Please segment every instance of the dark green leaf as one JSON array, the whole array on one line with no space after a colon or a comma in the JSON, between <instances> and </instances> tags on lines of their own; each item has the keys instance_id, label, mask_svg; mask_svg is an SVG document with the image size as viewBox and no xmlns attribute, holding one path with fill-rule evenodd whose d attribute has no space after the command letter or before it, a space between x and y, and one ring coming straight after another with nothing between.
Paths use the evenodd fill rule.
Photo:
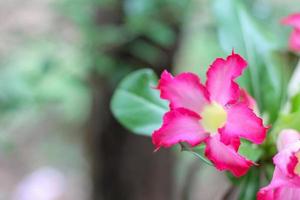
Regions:
<instances>
[{"instance_id":1,"label":"dark green leaf","mask_svg":"<svg viewBox=\"0 0 300 200\"><path fill-rule=\"evenodd\" d=\"M297 111L297 112L286 114L281 114L273 127L272 131L270 134L273 138L272 137L273 141L276 141L277 136L281 130L286 129L295 129L299 131L300 131L300 111Z\"/></svg>"},{"instance_id":2,"label":"dark green leaf","mask_svg":"<svg viewBox=\"0 0 300 200\"><path fill-rule=\"evenodd\" d=\"M247 141L245 141L243 140L239 148L239 153L249 159L255 162L259 160L259 159L262 155L263 154L263 150L258 147L258 146Z\"/></svg>"},{"instance_id":3,"label":"dark green leaf","mask_svg":"<svg viewBox=\"0 0 300 200\"><path fill-rule=\"evenodd\" d=\"M190 152L203 161L207 164L213 166L213 164L206 158L204 154L205 146L206 145L202 144L196 147L192 148L187 145L188 144L182 143L181 142L182 151L186 151Z\"/></svg>"},{"instance_id":4,"label":"dark green leaf","mask_svg":"<svg viewBox=\"0 0 300 200\"><path fill-rule=\"evenodd\" d=\"M300 111L300 93L297 93L296 95L292 97L291 102L291 112L295 112Z\"/></svg>"},{"instance_id":5,"label":"dark green leaf","mask_svg":"<svg viewBox=\"0 0 300 200\"><path fill-rule=\"evenodd\" d=\"M271 123L277 118L278 112L282 104L285 99L287 83L290 74L288 66L285 62L285 58L278 53L279 49L277 34L269 27L265 24L260 23L251 13L251 3L247 4L245 0L214 0L214 11L218 24L219 38L224 51L228 53L234 48L236 52L242 55L247 59L249 66L244 76L239 80L243 87L246 87L248 90L255 98L261 111L267 113Z\"/></svg>"},{"instance_id":6,"label":"dark green leaf","mask_svg":"<svg viewBox=\"0 0 300 200\"><path fill-rule=\"evenodd\" d=\"M251 168L247 174L244 178L242 183L241 186L239 197L238 199L241 200L254 200L256 199L256 195L260 185L260 180L259 178L260 172L258 168Z\"/></svg>"},{"instance_id":7,"label":"dark green leaf","mask_svg":"<svg viewBox=\"0 0 300 200\"><path fill-rule=\"evenodd\" d=\"M111 104L111 109L114 115L119 122L133 132L139 134L150 136L154 130L159 128L162 123L162 119L163 115L168 109L167 102L160 99L158 91L153 88L157 85L157 78L155 74L152 70L148 69L143 69L134 72L128 75L121 83L117 88L113 96Z\"/></svg>"}]
</instances>

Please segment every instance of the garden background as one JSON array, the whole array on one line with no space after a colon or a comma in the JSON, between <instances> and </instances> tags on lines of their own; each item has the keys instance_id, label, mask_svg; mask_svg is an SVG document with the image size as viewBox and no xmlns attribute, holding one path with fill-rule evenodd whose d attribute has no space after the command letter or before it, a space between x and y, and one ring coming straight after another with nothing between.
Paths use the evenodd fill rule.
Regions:
<instances>
[{"instance_id":1,"label":"garden background","mask_svg":"<svg viewBox=\"0 0 300 200\"><path fill-rule=\"evenodd\" d=\"M223 57L234 48L237 53L243 54L241 43L250 43L265 34L274 46L284 50L275 52L290 63L296 63L296 56L285 50L290 29L280 25L279 21L284 16L300 10L299 1L295 0L212 0L89 0L1 0L0 7L0 200L14 199L19 200L36 199L35 188L41 189L40 199L63 200L86 200L91 199L120 200L169 200L226 199L228 193L234 190L224 174L204 164L194 156L185 152L180 153L178 149L163 149L155 153L150 137L132 134L117 122L110 110L110 102L113 92L120 80L133 70L151 68L159 75L164 68L177 73L183 71L193 71L203 76L208 65L217 57ZM246 28L250 22L235 15L243 10L265 29L258 33ZM254 43L253 49L266 48L263 42ZM269 32L276 33L277 38L269 38ZM264 87L264 84L253 87ZM277 108L272 105L275 113ZM245 35L240 35L241 29ZM287 75L291 69L286 69Z\"/></svg>"}]
</instances>

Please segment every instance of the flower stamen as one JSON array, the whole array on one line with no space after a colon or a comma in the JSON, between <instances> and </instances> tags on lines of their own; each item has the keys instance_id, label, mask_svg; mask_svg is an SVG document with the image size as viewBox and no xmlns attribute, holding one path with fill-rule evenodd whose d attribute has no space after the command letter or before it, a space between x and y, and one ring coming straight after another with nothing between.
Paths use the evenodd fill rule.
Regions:
<instances>
[{"instance_id":1,"label":"flower stamen","mask_svg":"<svg viewBox=\"0 0 300 200\"><path fill-rule=\"evenodd\" d=\"M200 121L205 130L206 130L212 134L218 133L217 132L217 130L225 125L227 118L227 113L223 107L223 106L215 102L213 102L210 104L205 106L203 110L200 115L201 115L202 118L201 121Z\"/></svg>"}]
</instances>

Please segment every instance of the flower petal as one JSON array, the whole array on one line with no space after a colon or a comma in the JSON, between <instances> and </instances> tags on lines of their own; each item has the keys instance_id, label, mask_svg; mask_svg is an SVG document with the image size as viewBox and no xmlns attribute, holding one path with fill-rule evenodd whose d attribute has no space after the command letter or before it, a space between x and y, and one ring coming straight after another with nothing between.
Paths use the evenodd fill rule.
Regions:
<instances>
[{"instance_id":1,"label":"flower petal","mask_svg":"<svg viewBox=\"0 0 300 200\"><path fill-rule=\"evenodd\" d=\"M300 188L292 187L281 187L276 193L276 197L275 195L276 200L299 200L300 198Z\"/></svg>"},{"instance_id":2,"label":"flower petal","mask_svg":"<svg viewBox=\"0 0 300 200\"><path fill-rule=\"evenodd\" d=\"M239 86L233 80L240 76L247 65L247 62L240 56L238 54L232 53L232 55L228 56L226 60L219 58L215 60L209 69L207 73L207 77L206 86L208 91L210 95L210 100L213 100L225 106L229 101L237 101L239 97Z\"/></svg>"},{"instance_id":3,"label":"flower petal","mask_svg":"<svg viewBox=\"0 0 300 200\"><path fill-rule=\"evenodd\" d=\"M238 154L232 147L228 146L223 143L215 136L216 137L210 137L206 139L206 144L205 154L208 159L212 161L216 168L220 170L227 170L231 171L234 175L238 177L243 175L248 171L249 167L253 165L253 162L250 161Z\"/></svg>"},{"instance_id":4,"label":"flower petal","mask_svg":"<svg viewBox=\"0 0 300 200\"><path fill-rule=\"evenodd\" d=\"M294 13L296 14L292 14L282 19L282 24L291 26L295 28L300 29L300 13Z\"/></svg>"},{"instance_id":5,"label":"flower petal","mask_svg":"<svg viewBox=\"0 0 300 200\"><path fill-rule=\"evenodd\" d=\"M300 13L294 13L296 14L289 15L289 16L282 19L282 24L292 26L294 29L291 34L289 40L289 48L292 50L296 51L300 51Z\"/></svg>"},{"instance_id":6,"label":"flower petal","mask_svg":"<svg viewBox=\"0 0 300 200\"><path fill-rule=\"evenodd\" d=\"M290 36L289 41L289 48L294 51L300 51L300 30L295 30L297 29L293 30Z\"/></svg>"},{"instance_id":7,"label":"flower petal","mask_svg":"<svg viewBox=\"0 0 300 200\"><path fill-rule=\"evenodd\" d=\"M279 199L279 195L280 189L284 186L290 187L288 186L290 186L287 180L279 168L275 167L275 168L272 180L270 184L265 187L261 188L257 194L257 200L281 200Z\"/></svg>"},{"instance_id":8,"label":"flower petal","mask_svg":"<svg viewBox=\"0 0 300 200\"><path fill-rule=\"evenodd\" d=\"M295 141L297 142L292 143L287 147L281 150L273 157L273 161L275 165L279 168L284 175L288 177L295 177L294 168L298 161L296 157L295 158L295 153L299 152L300 150L300 141Z\"/></svg>"},{"instance_id":9,"label":"flower petal","mask_svg":"<svg viewBox=\"0 0 300 200\"><path fill-rule=\"evenodd\" d=\"M221 135L221 141L225 143L225 144L229 144L231 142L232 138L239 137L246 139L254 143L259 144L263 142L266 136L267 128L263 126L263 122L260 118L255 115L253 111L244 104L242 103L239 103L232 105L229 107L227 107L227 121L224 127L219 130Z\"/></svg>"},{"instance_id":10,"label":"flower petal","mask_svg":"<svg viewBox=\"0 0 300 200\"><path fill-rule=\"evenodd\" d=\"M279 135L277 143L279 151L274 157L273 161L275 165L275 169L271 183L267 186L263 188L258 192L257 197L258 200L293 200L300 199L300 177L297 171L296 165L298 165L298 156L300 148L300 144L299 135L296 131L292 130L283 130Z\"/></svg>"},{"instance_id":11,"label":"flower petal","mask_svg":"<svg viewBox=\"0 0 300 200\"><path fill-rule=\"evenodd\" d=\"M176 108L181 107L187 108L200 114L202 107L208 103L208 94L204 86L202 85L198 76L192 73L182 73L175 77L174 77L165 70L162 74L157 88L161 91L161 98L165 99L170 101L170 106L172 110Z\"/></svg>"},{"instance_id":12,"label":"flower petal","mask_svg":"<svg viewBox=\"0 0 300 200\"><path fill-rule=\"evenodd\" d=\"M298 141L300 141L300 132L299 134L296 130L290 129L283 129L279 134L277 140L277 147L279 151L283 150L283 149L287 148L292 144Z\"/></svg>"},{"instance_id":13,"label":"flower petal","mask_svg":"<svg viewBox=\"0 0 300 200\"><path fill-rule=\"evenodd\" d=\"M256 102L254 98L244 89L241 89L240 92L240 100L239 102L246 104L249 108L254 109L256 108Z\"/></svg>"},{"instance_id":14,"label":"flower petal","mask_svg":"<svg viewBox=\"0 0 300 200\"><path fill-rule=\"evenodd\" d=\"M267 186L260 189L257 195L257 200L295 200L300 199L300 195L299 180L297 176L296 179L291 179L285 176L279 168L275 167L274 173L273 176L271 183Z\"/></svg>"},{"instance_id":15,"label":"flower petal","mask_svg":"<svg viewBox=\"0 0 300 200\"><path fill-rule=\"evenodd\" d=\"M156 148L165 147L169 147L180 142L186 142L192 146L195 146L202 142L208 135L199 124L200 116L193 112L183 108L177 108L166 113L163 120L163 124L161 128L153 133L152 138L153 143Z\"/></svg>"}]
</instances>

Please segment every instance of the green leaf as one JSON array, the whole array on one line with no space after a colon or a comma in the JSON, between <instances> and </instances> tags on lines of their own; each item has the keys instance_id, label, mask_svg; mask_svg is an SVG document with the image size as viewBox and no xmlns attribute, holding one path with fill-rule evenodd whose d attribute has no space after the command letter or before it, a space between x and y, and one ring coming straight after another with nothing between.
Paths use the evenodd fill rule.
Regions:
<instances>
[{"instance_id":1,"label":"green leaf","mask_svg":"<svg viewBox=\"0 0 300 200\"><path fill-rule=\"evenodd\" d=\"M252 162L257 162L261 157L263 155L264 151L256 145L246 140L241 140L241 144L238 151L239 153L240 154L244 156L248 159L254 161ZM235 185L241 186L241 190L242 192L246 192L242 190L246 190L245 185L248 184L249 179L248 175L246 175L240 178L238 178L234 176L230 173L227 173L227 176L231 182ZM240 197L240 199L244 199L242 198Z\"/></svg>"},{"instance_id":2,"label":"green leaf","mask_svg":"<svg viewBox=\"0 0 300 200\"><path fill-rule=\"evenodd\" d=\"M241 186L239 197L238 199L241 200L254 200L256 199L256 195L260 185L260 175L259 177L260 172L258 168L251 168L247 174L244 178L242 183Z\"/></svg>"},{"instance_id":3,"label":"green leaf","mask_svg":"<svg viewBox=\"0 0 300 200\"><path fill-rule=\"evenodd\" d=\"M291 112L295 112L300 111L300 93L297 93L296 95L292 97L291 102Z\"/></svg>"},{"instance_id":4,"label":"green leaf","mask_svg":"<svg viewBox=\"0 0 300 200\"><path fill-rule=\"evenodd\" d=\"M149 69L143 69L134 72L130 74L126 77L124 79L116 89L111 102L111 109L116 119L124 126L133 132L142 135L151 136L152 132L160 127L162 122L162 118L164 114L168 110L168 106L167 102L160 99L158 91L153 88L157 85L157 77L153 71Z\"/></svg>"},{"instance_id":5,"label":"green leaf","mask_svg":"<svg viewBox=\"0 0 300 200\"><path fill-rule=\"evenodd\" d=\"M297 99L295 100L299 101L300 84L300 61L299 61L295 68L291 77L289 81L288 88L288 93L289 97L295 97L295 95Z\"/></svg>"},{"instance_id":6,"label":"green leaf","mask_svg":"<svg viewBox=\"0 0 300 200\"><path fill-rule=\"evenodd\" d=\"M264 167L263 165L265 178L265 183L261 185L267 185L272 179L275 167L273 164L269 163L265 163Z\"/></svg>"},{"instance_id":7,"label":"green leaf","mask_svg":"<svg viewBox=\"0 0 300 200\"><path fill-rule=\"evenodd\" d=\"M244 140L243 139L239 148L239 153L249 159L255 162L259 160L259 159L262 155L263 154L263 150L261 149L256 145Z\"/></svg>"},{"instance_id":8,"label":"green leaf","mask_svg":"<svg viewBox=\"0 0 300 200\"><path fill-rule=\"evenodd\" d=\"M242 0L214 0L214 11L218 24L219 39L224 51L228 53L234 48L235 52L239 53L247 59L249 66L244 75L239 81L242 86L247 88L249 92L253 95L256 100L261 111L267 113L269 117L269 123L274 122L283 103L286 97L286 91L288 79L290 75L289 65L283 56L279 53L279 39L277 37L276 32L272 30L270 24L264 24L257 20L251 12L251 2Z\"/></svg>"},{"instance_id":9,"label":"green leaf","mask_svg":"<svg viewBox=\"0 0 300 200\"><path fill-rule=\"evenodd\" d=\"M232 174L232 173L228 171L224 172L226 173L226 176L230 181L233 185L240 186L243 182L246 177L245 176L241 177L237 177Z\"/></svg>"},{"instance_id":10,"label":"green leaf","mask_svg":"<svg viewBox=\"0 0 300 200\"><path fill-rule=\"evenodd\" d=\"M286 114L281 114L273 127L272 131L270 134L273 138L272 137L273 141L276 141L277 136L280 132L281 130L286 129L294 129L298 131L300 131L300 111L297 111L297 112Z\"/></svg>"},{"instance_id":11,"label":"green leaf","mask_svg":"<svg viewBox=\"0 0 300 200\"><path fill-rule=\"evenodd\" d=\"M180 143L182 149L180 150L185 151L186 151L191 153L203 161L207 164L211 166L213 166L213 164L206 158L204 153L205 147L205 145L203 144L201 144L193 148L189 147L188 145L184 143Z\"/></svg>"}]
</instances>

